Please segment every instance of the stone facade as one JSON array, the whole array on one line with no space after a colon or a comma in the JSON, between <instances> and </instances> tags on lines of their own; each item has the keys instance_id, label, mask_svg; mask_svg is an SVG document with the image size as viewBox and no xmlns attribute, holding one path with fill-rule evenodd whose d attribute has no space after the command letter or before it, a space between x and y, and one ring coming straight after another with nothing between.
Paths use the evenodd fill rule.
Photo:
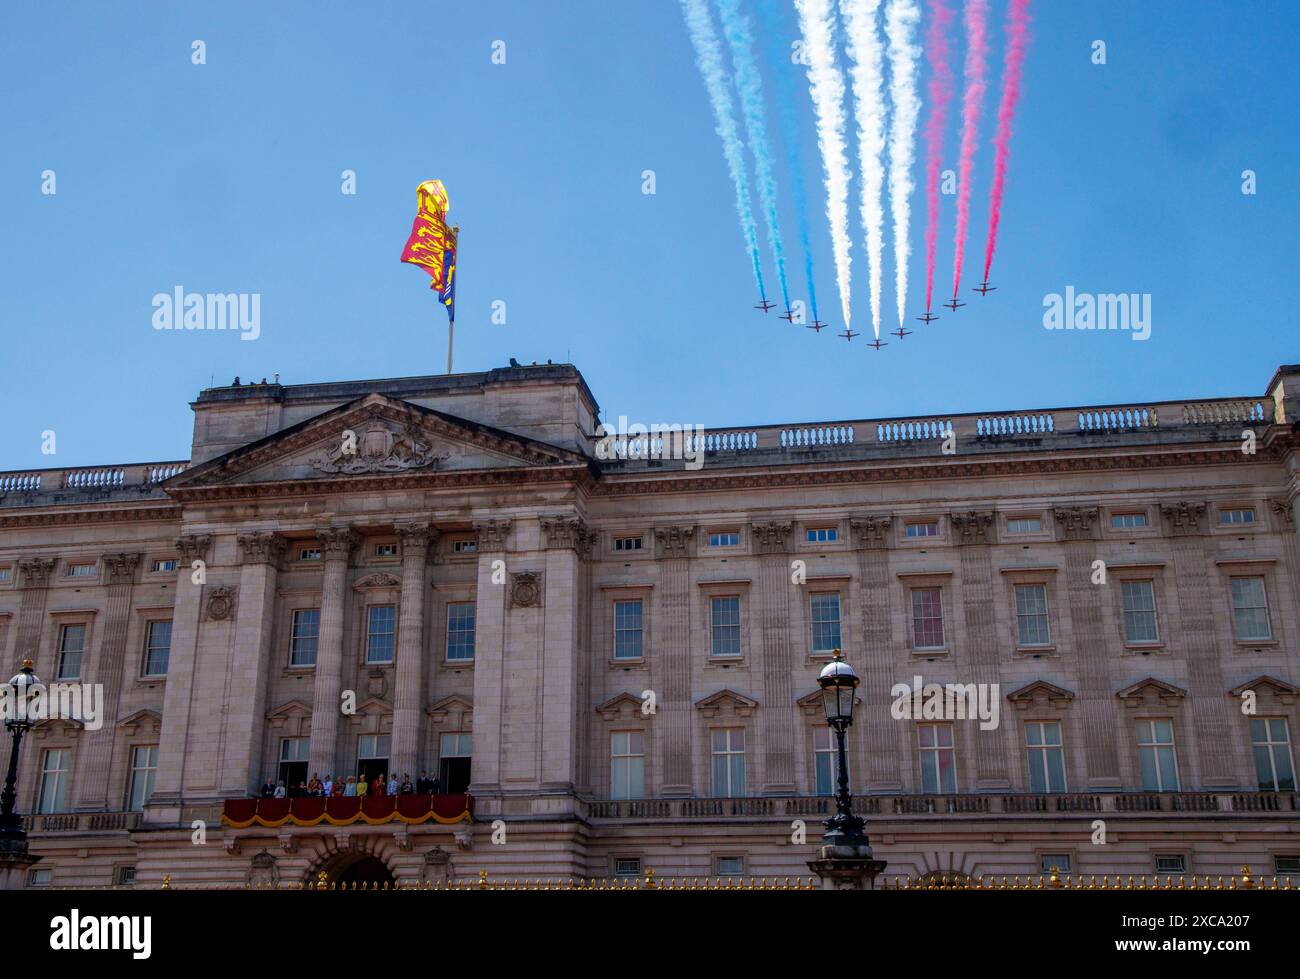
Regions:
<instances>
[{"instance_id":1,"label":"stone facade","mask_svg":"<svg viewBox=\"0 0 1300 979\"><path fill-rule=\"evenodd\" d=\"M243 384L200 393L189 462L0 474L0 655L10 665L30 655L40 677L103 685L104 724L45 720L24 744L18 798L28 820L39 883L296 881L370 865L404 882L477 876L600 876L652 866L662 876L803 874L830 806L817 772L825 727L814 683L834 635L863 681L848 744L855 802L890 873L1027 874L1067 857L1074 873L1151 873L1181 858L1186 873L1286 872L1300 856L1300 803L1293 781L1300 659L1300 555L1295 512L1300 367L1282 367L1257 398L712 430L685 443L704 452L702 468L632 450L601 451L594 397L573 367L544 365L461 375L291 386ZM361 744L385 746L392 771L448 771L445 754L472 742L473 823L231 828L221 823L222 800L252 795L288 752L314 772L356 772ZM898 716L896 685L914 679L994 691L1000 721ZM1261 750L1277 776L1262 786Z\"/></svg>"}]
</instances>

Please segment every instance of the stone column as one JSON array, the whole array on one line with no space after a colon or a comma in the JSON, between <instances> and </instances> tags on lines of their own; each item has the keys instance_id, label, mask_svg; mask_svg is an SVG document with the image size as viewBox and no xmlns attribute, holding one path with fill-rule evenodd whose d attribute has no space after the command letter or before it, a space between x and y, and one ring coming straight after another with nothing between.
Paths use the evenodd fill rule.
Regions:
<instances>
[{"instance_id":1,"label":"stone column","mask_svg":"<svg viewBox=\"0 0 1300 979\"><path fill-rule=\"evenodd\" d=\"M209 534L181 536L175 543L181 559L177 573L172 636L159 745L159 756L154 791L146 807L145 823L164 824L179 822L188 745L193 689L197 666L200 613L207 572L206 561L212 542Z\"/></svg>"},{"instance_id":2,"label":"stone column","mask_svg":"<svg viewBox=\"0 0 1300 979\"><path fill-rule=\"evenodd\" d=\"M1117 789L1122 786L1115 726L1115 694L1110 663L1115 654L1115 642L1106 632L1103 619L1101 585L1093 583L1093 562L1099 559L1099 507L1072 506L1053 510L1059 538L1064 543L1066 591L1079 691L1077 703L1081 714L1087 789Z\"/></svg>"},{"instance_id":3,"label":"stone column","mask_svg":"<svg viewBox=\"0 0 1300 979\"><path fill-rule=\"evenodd\" d=\"M654 725L656 746L663 778L660 795L664 797L690 797L693 793L693 777L691 673L693 644L691 634L690 560L695 548L695 527L673 526L654 530L660 575L652 637L655 649L652 667L652 681L659 691L657 720Z\"/></svg>"},{"instance_id":4,"label":"stone column","mask_svg":"<svg viewBox=\"0 0 1300 979\"><path fill-rule=\"evenodd\" d=\"M320 528L317 533L324 560L319 632L311 727L309 772L339 774L337 737L339 726L344 658L344 621L347 598L347 577L350 555L359 538L348 528Z\"/></svg>"},{"instance_id":5,"label":"stone column","mask_svg":"<svg viewBox=\"0 0 1300 979\"><path fill-rule=\"evenodd\" d=\"M1188 674L1188 688L1192 721L1196 734L1196 749L1201 785L1206 789L1239 787L1240 783L1233 770L1233 726L1240 717L1237 704L1227 697L1214 612L1217 603L1213 599L1210 578L1210 560L1204 543L1207 503L1184 501L1160 507L1171 542L1173 570L1182 627L1182 642Z\"/></svg>"},{"instance_id":6,"label":"stone column","mask_svg":"<svg viewBox=\"0 0 1300 979\"><path fill-rule=\"evenodd\" d=\"M256 532L238 535L241 564L240 581L236 597L237 608L224 714L226 743L219 779L219 791L222 796L243 797L272 772L262 767L268 676L273 668L272 642L275 611L278 566L286 549L287 542L273 533Z\"/></svg>"},{"instance_id":7,"label":"stone column","mask_svg":"<svg viewBox=\"0 0 1300 979\"><path fill-rule=\"evenodd\" d=\"M499 796L502 780L502 755L501 751L503 700L502 692L505 681L505 617L509 576L505 563L512 522L506 518L475 523L479 559L476 589L476 643L473 675L474 691L473 717L474 743L470 791L478 796Z\"/></svg>"},{"instance_id":8,"label":"stone column","mask_svg":"<svg viewBox=\"0 0 1300 979\"><path fill-rule=\"evenodd\" d=\"M873 792L901 792L899 724L891 715L892 689L895 681L896 653L891 643L889 613L889 548L892 541L890 515L877 515L852 519L850 525L857 551L860 586L854 599L861 610L862 649L860 660L857 650L845 650L845 658L851 662L858 660L863 680L859 694L862 699L861 714L855 726L865 734L867 749L867 790Z\"/></svg>"},{"instance_id":9,"label":"stone column","mask_svg":"<svg viewBox=\"0 0 1300 979\"><path fill-rule=\"evenodd\" d=\"M795 794L793 753L796 740L794 725L795 708L791 677L792 663L790 633L790 535L793 528L792 522L773 521L751 525L752 537L759 556L759 585L756 598L760 643L758 663L762 680L763 697L760 715L764 745L764 768L762 794L767 795L791 795Z\"/></svg>"},{"instance_id":10,"label":"stone column","mask_svg":"<svg viewBox=\"0 0 1300 979\"><path fill-rule=\"evenodd\" d=\"M116 731L116 721L121 714L120 704L131 612L131 596L142 553L104 554L103 561L108 573L108 591L107 612L98 657L88 675L88 682L102 686L103 725L97 730L85 732L85 746L78 756L79 790L75 808L80 811L99 811L120 808L121 799L109 804L109 782Z\"/></svg>"},{"instance_id":11,"label":"stone column","mask_svg":"<svg viewBox=\"0 0 1300 979\"><path fill-rule=\"evenodd\" d=\"M547 551L543 586L545 590L546 627L542 650L541 688L538 703L542 744L540 776L543 790L555 792L573 792L578 780L580 715L590 714L590 705L579 700L578 693L586 666L583 655L584 641L580 626L586 601L584 564L591 555L596 536L581 518L572 515L542 519L541 526Z\"/></svg>"},{"instance_id":12,"label":"stone column","mask_svg":"<svg viewBox=\"0 0 1300 979\"><path fill-rule=\"evenodd\" d=\"M990 510L949 514L960 552L961 584L960 602L970 674L968 682L997 686L1000 680L999 647L994 617L994 590L990 546L994 540L995 515ZM976 777L975 790L1010 789L1005 736L1001 730L982 730L978 723L965 724L975 747Z\"/></svg>"},{"instance_id":13,"label":"stone column","mask_svg":"<svg viewBox=\"0 0 1300 979\"><path fill-rule=\"evenodd\" d=\"M409 523L396 526L402 549L402 568L395 671L394 714L392 724L392 754L390 770L397 773L418 773L426 696L425 660L428 654L425 631L425 597L427 585L427 557L436 534L427 524Z\"/></svg>"},{"instance_id":14,"label":"stone column","mask_svg":"<svg viewBox=\"0 0 1300 979\"><path fill-rule=\"evenodd\" d=\"M42 629L49 583L56 562L55 558L34 558L18 561L19 587L22 592L19 606L16 639L17 659L32 658L37 676L55 677L57 662L43 663L39 659L40 647L39 642ZM53 655L57 661L57 649Z\"/></svg>"}]
</instances>

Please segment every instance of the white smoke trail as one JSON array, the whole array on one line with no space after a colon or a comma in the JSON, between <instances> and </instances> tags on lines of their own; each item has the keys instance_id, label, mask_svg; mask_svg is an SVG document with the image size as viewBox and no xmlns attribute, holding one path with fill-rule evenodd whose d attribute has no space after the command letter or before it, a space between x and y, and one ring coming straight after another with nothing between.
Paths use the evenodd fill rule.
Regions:
<instances>
[{"instance_id":1,"label":"white smoke trail","mask_svg":"<svg viewBox=\"0 0 1300 979\"><path fill-rule=\"evenodd\" d=\"M739 0L718 0L717 4L724 32L733 59L736 87L740 97L741 111L754 160L757 191L766 220L770 246L772 250L785 310L791 309L785 262L783 238L780 227L775 174L769 147L761 75L753 53L754 41L749 19L742 14Z\"/></svg>"},{"instance_id":2,"label":"white smoke trail","mask_svg":"<svg viewBox=\"0 0 1300 979\"><path fill-rule=\"evenodd\" d=\"M921 13L916 0L888 0L885 10L885 32L887 37L892 111L889 139L889 190L893 221L897 303L900 327L904 324L910 247L910 198L914 188L912 174L916 133L921 105L917 84L921 47L914 40Z\"/></svg>"},{"instance_id":3,"label":"white smoke trail","mask_svg":"<svg viewBox=\"0 0 1300 979\"><path fill-rule=\"evenodd\" d=\"M875 338L880 336L880 302L882 269L884 212L882 202L884 175L882 156L885 146L885 105L883 95L883 47L877 28L877 14L882 0L841 0L841 11L845 20L851 66L850 71L858 132L858 154L862 185L860 192L860 218L864 233L867 255L871 320Z\"/></svg>"},{"instance_id":4,"label":"white smoke trail","mask_svg":"<svg viewBox=\"0 0 1300 979\"><path fill-rule=\"evenodd\" d=\"M843 105L845 89L843 78L836 62L834 40L835 18L831 0L794 0L809 63L808 74L817 123L818 140L823 160L827 195L827 214L830 227L837 281L846 330L850 324L851 242L848 231L848 192L851 175L846 155L844 136L845 119Z\"/></svg>"},{"instance_id":5,"label":"white smoke trail","mask_svg":"<svg viewBox=\"0 0 1300 979\"><path fill-rule=\"evenodd\" d=\"M735 190L737 209L760 295L765 296L756 228L750 201L747 170L744 159L743 147L733 114L732 101L719 40L704 0L680 0L699 66L713 110L718 134L723 144L724 154Z\"/></svg>"}]
</instances>

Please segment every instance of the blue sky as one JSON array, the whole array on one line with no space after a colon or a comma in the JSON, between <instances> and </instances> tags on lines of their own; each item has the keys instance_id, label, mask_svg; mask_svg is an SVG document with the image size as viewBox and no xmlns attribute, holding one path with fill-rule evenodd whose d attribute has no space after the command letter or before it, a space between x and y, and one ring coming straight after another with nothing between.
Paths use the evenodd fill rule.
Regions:
<instances>
[{"instance_id":1,"label":"blue sky","mask_svg":"<svg viewBox=\"0 0 1300 979\"><path fill-rule=\"evenodd\" d=\"M720 426L1261 393L1276 364L1300 361L1294 334L1300 228L1300 128L1295 125L1300 4L1233 0L1037 0L993 277L1000 291L879 352L761 315L709 106L676 0L435 3L8 3L0 15L0 282L6 423L0 431L0 470L185 458L193 419L186 406L206 385L280 374L285 384L443 372L447 320L418 269L398 263L421 179L442 178L461 228L457 370L569 359L584 372L607 417ZM261 337L152 330L152 297L180 285L191 291L261 293ZM1152 337L1044 331L1043 297L1073 284L1077 291L1150 293ZM805 173L822 316L839 326L818 151L801 67L764 64L764 72L797 71ZM987 217L991 127L986 126L975 178L967 280L977 281ZM925 202L918 188L913 204L910 313L921 312ZM855 327L865 329L866 269L853 185ZM999 86L1003 0L993 0L993 79L983 118L992 120ZM779 164L783 226L792 266L799 267L789 175ZM937 279L951 266L952 199L945 197ZM1241 170L1257 171L1258 194L1241 194ZM57 195L41 195L41 171L56 171ZM357 172L356 196L340 193L342 170ZM789 41L796 38L791 0L780 0ZM1090 63L1093 40L1107 42L1107 65ZM56 431L57 455L41 454L42 431ZM206 42L206 65L191 64L192 40ZM506 303L506 324L490 323L493 301ZM656 194L641 193L645 169L656 171ZM955 167L957 132L950 125L947 155ZM496 40L505 41L505 65L491 61Z\"/></svg>"}]
</instances>

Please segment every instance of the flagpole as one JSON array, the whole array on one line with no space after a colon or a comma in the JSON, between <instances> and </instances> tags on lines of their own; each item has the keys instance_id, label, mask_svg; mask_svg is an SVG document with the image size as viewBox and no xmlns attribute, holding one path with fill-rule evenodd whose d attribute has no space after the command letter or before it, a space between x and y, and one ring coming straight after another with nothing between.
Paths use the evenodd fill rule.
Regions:
<instances>
[{"instance_id":1,"label":"flagpole","mask_svg":"<svg viewBox=\"0 0 1300 979\"><path fill-rule=\"evenodd\" d=\"M453 339L454 335L454 320L449 320L448 344L447 355L447 373L449 376L452 372Z\"/></svg>"}]
</instances>

